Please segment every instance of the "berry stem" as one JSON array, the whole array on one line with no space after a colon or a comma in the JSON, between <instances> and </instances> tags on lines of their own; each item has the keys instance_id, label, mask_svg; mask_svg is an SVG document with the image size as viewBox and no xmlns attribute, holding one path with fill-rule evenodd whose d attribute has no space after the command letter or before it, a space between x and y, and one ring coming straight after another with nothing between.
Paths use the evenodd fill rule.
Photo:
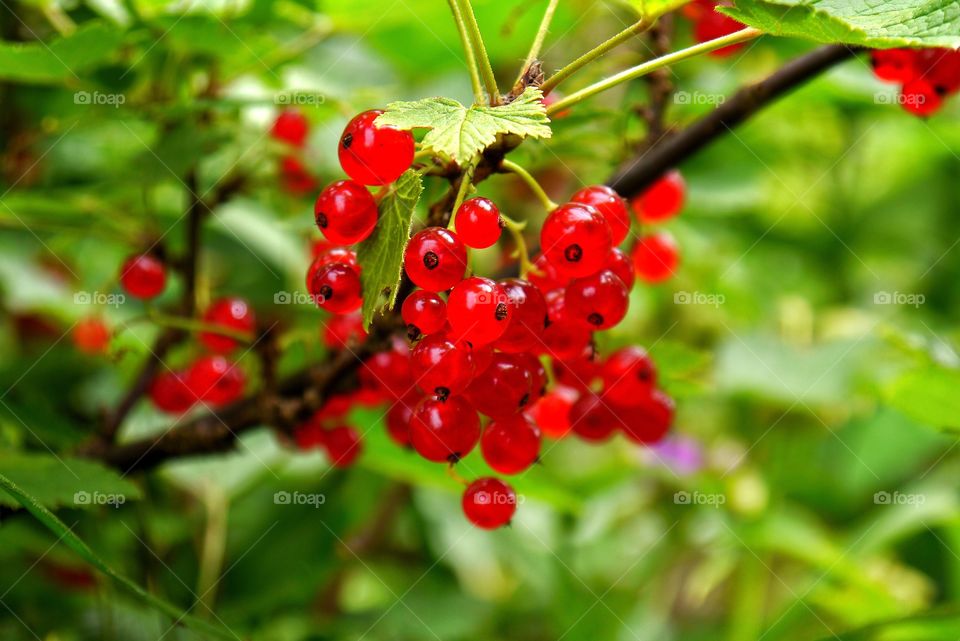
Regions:
<instances>
[{"instance_id":1,"label":"berry stem","mask_svg":"<svg viewBox=\"0 0 960 641\"><path fill-rule=\"evenodd\" d=\"M529 272L536 269L530 259L527 244L522 232L526 227L526 222L515 221L501 213L500 217L503 222L505 227L510 233L514 239L516 246L516 252L519 263L519 269L521 278L526 278Z\"/></svg>"},{"instance_id":2,"label":"berry stem","mask_svg":"<svg viewBox=\"0 0 960 641\"><path fill-rule=\"evenodd\" d=\"M448 476L458 483L463 485L467 487L470 483L456 471L455 467L455 463L450 463L447 467L447 472Z\"/></svg>"},{"instance_id":3,"label":"berry stem","mask_svg":"<svg viewBox=\"0 0 960 641\"><path fill-rule=\"evenodd\" d=\"M501 163L501 168L516 175L523 180L534 193L545 209L549 212L557 208L558 205L552 201L541 186L531 174L523 167L509 160L504 159Z\"/></svg>"},{"instance_id":4,"label":"berry stem","mask_svg":"<svg viewBox=\"0 0 960 641\"><path fill-rule=\"evenodd\" d=\"M476 58L484 84L489 95L489 104L492 106L500 103L500 96L495 77L470 0L453 0L460 3L462 18L476 53Z\"/></svg>"},{"instance_id":5,"label":"berry stem","mask_svg":"<svg viewBox=\"0 0 960 641\"><path fill-rule=\"evenodd\" d=\"M516 83L518 86L523 80L524 76L529 68L538 58L554 15L559 0L549 0L545 12L531 46L530 50L520 71Z\"/></svg>"},{"instance_id":6,"label":"berry stem","mask_svg":"<svg viewBox=\"0 0 960 641\"><path fill-rule=\"evenodd\" d=\"M460 6L459 0L447 0L453 16L460 36L466 59L466 64L471 78L471 82L475 99L478 104L483 102L484 97L483 86L480 78L479 71L474 50Z\"/></svg>"},{"instance_id":7,"label":"berry stem","mask_svg":"<svg viewBox=\"0 0 960 641\"><path fill-rule=\"evenodd\" d=\"M465 167L461 176L460 183L452 208L450 218L448 222L447 229L452 230L455 228L455 220L457 212L473 185L473 177L477 164L477 158L473 158Z\"/></svg>"},{"instance_id":8,"label":"berry stem","mask_svg":"<svg viewBox=\"0 0 960 641\"><path fill-rule=\"evenodd\" d=\"M547 109L547 114L552 115L569 108L588 98L620 84L646 75L657 70L698 55L751 40L763 34L759 29L747 28L737 32L683 49L648 61L630 68L586 87L556 102Z\"/></svg>"},{"instance_id":9,"label":"berry stem","mask_svg":"<svg viewBox=\"0 0 960 641\"><path fill-rule=\"evenodd\" d=\"M648 30L656 21L644 17L620 32L579 57L550 76L540 87L545 96L562 82L590 63L599 58L626 41Z\"/></svg>"}]
</instances>

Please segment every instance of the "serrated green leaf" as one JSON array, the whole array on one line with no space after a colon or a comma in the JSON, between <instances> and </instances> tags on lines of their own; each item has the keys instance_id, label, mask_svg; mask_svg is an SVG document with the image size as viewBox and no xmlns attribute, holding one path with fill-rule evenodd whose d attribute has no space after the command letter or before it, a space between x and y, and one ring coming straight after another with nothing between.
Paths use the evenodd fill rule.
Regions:
<instances>
[{"instance_id":1,"label":"serrated green leaf","mask_svg":"<svg viewBox=\"0 0 960 641\"><path fill-rule=\"evenodd\" d=\"M49 43L34 42L24 43L0 42L0 79L42 84L57 83L69 80L79 80L78 74L103 61L121 45L122 31L99 22L91 22L80 27L70 36L54 40Z\"/></svg>"},{"instance_id":2,"label":"serrated green leaf","mask_svg":"<svg viewBox=\"0 0 960 641\"><path fill-rule=\"evenodd\" d=\"M511 134L526 138L549 138L552 134L545 107L542 102L542 94L537 88L528 87L518 98L509 104L495 107L473 105L468 108L454 100L441 97L431 98L410 102L396 102L388 104L386 112L376 120L376 125L391 125L403 129L430 128L422 142L425 147L461 162L468 160L495 142L498 134Z\"/></svg>"},{"instance_id":3,"label":"serrated green leaf","mask_svg":"<svg viewBox=\"0 0 960 641\"><path fill-rule=\"evenodd\" d=\"M83 509L108 505L119 505L124 502L139 499L141 495L139 488L129 481L122 478L114 471L92 461L68 457L57 457L51 454L0 453L0 470L14 482L28 492L41 504L51 509L66 506ZM0 495L0 504L11 506L18 505L11 497Z\"/></svg>"},{"instance_id":4,"label":"serrated green leaf","mask_svg":"<svg viewBox=\"0 0 960 641\"><path fill-rule=\"evenodd\" d=\"M423 189L421 175L413 170L407 170L394 184L390 192L381 199L379 206L379 220L371 236L359 245L357 252L358 260L361 267L361 278L363 298L362 310L364 325L368 328L377 310L390 310L396 298L398 285L401 277L403 253L409 238L413 213Z\"/></svg>"},{"instance_id":5,"label":"serrated green leaf","mask_svg":"<svg viewBox=\"0 0 960 641\"><path fill-rule=\"evenodd\" d=\"M826 43L841 43L878 48L901 47L960 47L960 3L956 0L888 0L881 2L874 0L737 0L735 7L722 7L721 11L748 25L774 35L800 37Z\"/></svg>"},{"instance_id":6,"label":"serrated green leaf","mask_svg":"<svg viewBox=\"0 0 960 641\"><path fill-rule=\"evenodd\" d=\"M4 475L0 473L0 487L19 504L28 511L64 543L91 565L113 579L154 608L174 619L175 625L181 624L208 635L223 639L239 639L240 637L220 627L212 625L182 611L172 604L150 593L126 577L118 573L104 561L81 539L55 515L46 508L37 497L30 494Z\"/></svg>"},{"instance_id":7,"label":"serrated green leaf","mask_svg":"<svg viewBox=\"0 0 960 641\"><path fill-rule=\"evenodd\" d=\"M931 367L905 373L894 381L887 389L887 399L890 405L914 419L937 428L960 428L960 396L957 392L960 388L960 372L936 367Z\"/></svg>"}]
</instances>

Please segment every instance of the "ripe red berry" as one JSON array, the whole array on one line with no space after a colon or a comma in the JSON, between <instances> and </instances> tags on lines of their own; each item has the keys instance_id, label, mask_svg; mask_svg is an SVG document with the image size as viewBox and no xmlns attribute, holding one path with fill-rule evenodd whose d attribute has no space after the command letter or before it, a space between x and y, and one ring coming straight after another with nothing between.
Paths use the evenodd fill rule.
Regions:
<instances>
[{"instance_id":1,"label":"ripe red berry","mask_svg":"<svg viewBox=\"0 0 960 641\"><path fill-rule=\"evenodd\" d=\"M489 247L496 243L502 232L500 213L498 208L491 200L481 197L475 197L467 200L460 205L455 216L455 228L463 243L467 246L480 249Z\"/></svg>"},{"instance_id":2,"label":"ripe red berry","mask_svg":"<svg viewBox=\"0 0 960 641\"><path fill-rule=\"evenodd\" d=\"M396 444L402 447L411 447L410 423L414 410L423 397L416 392L412 392L391 405L385 418L385 423L388 435Z\"/></svg>"},{"instance_id":3,"label":"ripe red berry","mask_svg":"<svg viewBox=\"0 0 960 641\"><path fill-rule=\"evenodd\" d=\"M644 398L648 396L656 384L656 369L648 354L641 347L629 346L620 349L612 353L603 365L601 371L604 382L604 398L608 399L613 403L624 406L632 406L641 404Z\"/></svg>"},{"instance_id":4,"label":"ripe red berry","mask_svg":"<svg viewBox=\"0 0 960 641\"><path fill-rule=\"evenodd\" d=\"M446 461L455 463L467 455L476 445L480 437L480 426L478 414L462 397L453 396L444 401L431 397L423 399L414 411L410 424L411 443L416 451L427 460L438 462Z\"/></svg>"},{"instance_id":5,"label":"ripe red berry","mask_svg":"<svg viewBox=\"0 0 960 641\"><path fill-rule=\"evenodd\" d=\"M120 282L125 291L132 296L139 299L151 299L162 293L166 282L166 272L164 264L158 259L148 254L144 254L129 257L122 266L120 273Z\"/></svg>"},{"instance_id":6,"label":"ripe red berry","mask_svg":"<svg viewBox=\"0 0 960 641\"><path fill-rule=\"evenodd\" d=\"M404 301L401 310L401 314L408 331L407 335L410 340L416 340L423 336L432 334L441 330L446 322L446 303L436 293L423 290L413 291Z\"/></svg>"},{"instance_id":7,"label":"ripe red berry","mask_svg":"<svg viewBox=\"0 0 960 641\"><path fill-rule=\"evenodd\" d=\"M465 347L461 348L443 334L432 334L420 341L411 351L410 366L414 379L419 387L427 393L436 395L439 399L445 399L452 394L457 394L466 389L475 376L474 365L471 351Z\"/></svg>"},{"instance_id":8,"label":"ripe red berry","mask_svg":"<svg viewBox=\"0 0 960 641\"><path fill-rule=\"evenodd\" d=\"M902 49L873 50L871 54L871 62L875 75L881 80L891 82L904 83L916 78L915 56L913 50Z\"/></svg>"},{"instance_id":9,"label":"ripe red berry","mask_svg":"<svg viewBox=\"0 0 960 641\"><path fill-rule=\"evenodd\" d=\"M317 412L309 419L295 428L293 434L293 438L298 448L303 451L307 451L320 448L324 445L326 431L319 416L320 412Z\"/></svg>"},{"instance_id":10,"label":"ripe red berry","mask_svg":"<svg viewBox=\"0 0 960 641\"><path fill-rule=\"evenodd\" d=\"M559 275L570 278L590 275L601 269L612 246L610 227L602 216L591 206L578 203L569 203L559 207L549 214L541 230L541 246L543 253Z\"/></svg>"},{"instance_id":11,"label":"ripe red berry","mask_svg":"<svg viewBox=\"0 0 960 641\"><path fill-rule=\"evenodd\" d=\"M574 320L570 320L565 317L563 291L553 294L554 306L554 311L548 313L550 321L543 333L541 347L543 353L555 359L567 359L579 356L590 343L592 338L592 332L588 327Z\"/></svg>"},{"instance_id":12,"label":"ripe red berry","mask_svg":"<svg viewBox=\"0 0 960 641\"><path fill-rule=\"evenodd\" d=\"M405 397L412 392L415 386L411 365L410 354L406 345L402 341L398 341L389 349L378 352L366 359L360 368L358 376L362 389L377 392L383 397L391 401Z\"/></svg>"},{"instance_id":13,"label":"ripe red berry","mask_svg":"<svg viewBox=\"0 0 960 641\"><path fill-rule=\"evenodd\" d=\"M292 155L285 155L280 160L280 167L279 171L282 187L288 192L295 196L302 196L314 192L317 187L317 182L310 173L307 167L299 157Z\"/></svg>"},{"instance_id":14,"label":"ripe red berry","mask_svg":"<svg viewBox=\"0 0 960 641\"><path fill-rule=\"evenodd\" d=\"M642 402L634 406L622 409L615 405L615 410L623 421L619 426L627 437L636 442L645 445L652 445L662 440L672 427L675 411L674 401L662 391L654 389L642 397Z\"/></svg>"},{"instance_id":15,"label":"ripe red berry","mask_svg":"<svg viewBox=\"0 0 960 641\"><path fill-rule=\"evenodd\" d=\"M935 114L942 108L945 95L926 79L918 78L907 83L902 87L901 104L906 111L921 117L929 117Z\"/></svg>"},{"instance_id":16,"label":"ripe red berry","mask_svg":"<svg viewBox=\"0 0 960 641\"><path fill-rule=\"evenodd\" d=\"M633 199L631 204L639 220L643 223L650 224L663 222L679 214L683 208L686 196L686 183L678 170L671 170L653 184L645 191Z\"/></svg>"},{"instance_id":17,"label":"ripe red berry","mask_svg":"<svg viewBox=\"0 0 960 641\"><path fill-rule=\"evenodd\" d=\"M533 377L534 373L529 369L529 363L518 355L499 352L492 354L491 363L487 368L479 373L467 389L465 395L476 410L492 418L506 417L520 412L531 404Z\"/></svg>"},{"instance_id":18,"label":"ripe red berry","mask_svg":"<svg viewBox=\"0 0 960 641\"><path fill-rule=\"evenodd\" d=\"M541 398L528 412L529 417L540 427L543 434L551 438L558 439L567 435L571 429L569 415L570 409L579 397L579 393L571 388L559 385Z\"/></svg>"},{"instance_id":19,"label":"ripe red berry","mask_svg":"<svg viewBox=\"0 0 960 641\"><path fill-rule=\"evenodd\" d=\"M631 219L625 202L612 188L602 185L596 185L582 189L574 194L570 201L593 206L605 219L611 230L612 245L618 245L629 235Z\"/></svg>"},{"instance_id":20,"label":"ripe red berry","mask_svg":"<svg viewBox=\"0 0 960 641\"><path fill-rule=\"evenodd\" d=\"M547 319L547 308L543 295L538 288L528 281L520 279L505 279L499 283L508 299L513 303L512 317L504 333L496 342L494 346L502 351L515 353L533 350L540 346Z\"/></svg>"},{"instance_id":21,"label":"ripe red berry","mask_svg":"<svg viewBox=\"0 0 960 641\"><path fill-rule=\"evenodd\" d=\"M660 232L642 237L637 243L632 255L637 276L642 280L648 283L658 283L671 278L679 264L679 252L676 244L672 236L664 232Z\"/></svg>"},{"instance_id":22,"label":"ripe red berry","mask_svg":"<svg viewBox=\"0 0 960 641\"><path fill-rule=\"evenodd\" d=\"M370 110L355 116L347 125L341 137L338 154L341 167L354 180L365 185L383 185L394 181L412 165L415 150L414 139L410 132L400 130L392 126L378 127L373 123L379 115L384 113L380 110Z\"/></svg>"},{"instance_id":23,"label":"ripe red berry","mask_svg":"<svg viewBox=\"0 0 960 641\"><path fill-rule=\"evenodd\" d=\"M227 404L241 397L246 383L246 378L242 370L222 356L216 355L200 357L190 366L187 372L187 384L197 398L212 406L217 407Z\"/></svg>"},{"instance_id":24,"label":"ripe red berry","mask_svg":"<svg viewBox=\"0 0 960 641\"><path fill-rule=\"evenodd\" d=\"M481 440L481 451L485 460L491 468L502 474L516 474L529 468L537 460L541 445L541 434L539 428L523 415L513 415L492 421L484 431Z\"/></svg>"},{"instance_id":25,"label":"ripe red berry","mask_svg":"<svg viewBox=\"0 0 960 641\"><path fill-rule=\"evenodd\" d=\"M362 305L362 293L359 272L345 263L330 263L322 266L315 272L309 285L309 292L318 306L332 313L343 314L357 310Z\"/></svg>"},{"instance_id":26,"label":"ripe red berry","mask_svg":"<svg viewBox=\"0 0 960 641\"><path fill-rule=\"evenodd\" d=\"M565 360L554 360L553 365L554 376L558 384L586 393L591 391L601 376L601 365L596 358L593 346L588 346L575 356Z\"/></svg>"},{"instance_id":27,"label":"ripe red berry","mask_svg":"<svg viewBox=\"0 0 960 641\"><path fill-rule=\"evenodd\" d=\"M512 319L514 305L500 285L490 279L479 277L470 277L454 286L447 299L447 318L451 328L451 334L459 340L464 340L475 346L485 345L494 342L503 335Z\"/></svg>"},{"instance_id":28,"label":"ripe red berry","mask_svg":"<svg viewBox=\"0 0 960 641\"><path fill-rule=\"evenodd\" d=\"M706 10L694 24L694 36L697 41L703 43L734 33L744 28L743 24L726 15L717 12L715 7L721 3L708 1L707 5L713 5L710 9ZM742 48L743 44L739 43L711 51L709 55L716 57L724 57L732 54Z\"/></svg>"},{"instance_id":29,"label":"ripe red berry","mask_svg":"<svg viewBox=\"0 0 960 641\"><path fill-rule=\"evenodd\" d=\"M467 519L476 526L483 529L492 530L508 524L516 511L517 497L511 486L497 478L487 477L476 480L467 487L462 499L462 508Z\"/></svg>"},{"instance_id":30,"label":"ripe red berry","mask_svg":"<svg viewBox=\"0 0 960 641\"><path fill-rule=\"evenodd\" d=\"M323 445L333 466L339 468L345 468L351 466L362 452L363 444L359 432L351 426L338 426L327 431L323 441Z\"/></svg>"},{"instance_id":31,"label":"ripe red berry","mask_svg":"<svg viewBox=\"0 0 960 641\"><path fill-rule=\"evenodd\" d=\"M566 277L561 277L545 255L541 254L533 260L534 269L526 276L532 283L545 294L550 291L562 288L569 282L570 278Z\"/></svg>"},{"instance_id":32,"label":"ripe red berry","mask_svg":"<svg viewBox=\"0 0 960 641\"><path fill-rule=\"evenodd\" d=\"M211 305L203 316L203 320L206 324L238 332L252 335L254 331L256 322L253 310L244 299L234 297L218 299ZM198 336L201 343L212 352L227 353L233 350L238 344L235 339L213 332L201 332Z\"/></svg>"},{"instance_id":33,"label":"ripe red berry","mask_svg":"<svg viewBox=\"0 0 960 641\"><path fill-rule=\"evenodd\" d=\"M304 145L309 131L309 124L305 116L297 109L285 109L278 114L272 126L270 133L273 138L279 140L286 142L293 146L300 147Z\"/></svg>"},{"instance_id":34,"label":"ripe red berry","mask_svg":"<svg viewBox=\"0 0 960 641\"><path fill-rule=\"evenodd\" d=\"M378 220L378 211L376 202L367 188L356 182L348 180L341 180L328 185L319 195L314 205L315 221L318 228L331 243L348 245L364 241L373 230Z\"/></svg>"},{"instance_id":35,"label":"ripe red berry","mask_svg":"<svg viewBox=\"0 0 960 641\"><path fill-rule=\"evenodd\" d=\"M619 324L626 314L629 303L629 292L621 280L611 270L604 270L599 273L572 281L565 291L565 312L568 319L581 323L593 330L604 330Z\"/></svg>"},{"instance_id":36,"label":"ripe red berry","mask_svg":"<svg viewBox=\"0 0 960 641\"><path fill-rule=\"evenodd\" d=\"M612 408L608 405L598 396L592 393L586 393L574 403L570 410L569 418L572 430L579 437L590 442L600 442L610 439L617 429L623 426L623 420L618 417Z\"/></svg>"},{"instance_id":37,"label":"ripe red berry","mask_svg":"<svg viewBox=\"0 0 960 641\"><path fill-rule=\"evenodd\" d=\"M530 396L524 407L528 407L534 404L546 393L548 380L546 369L539 357L530 352L524 352L515 355L516 362L530 373Z\"/></svg>"},{"instance_id":38,"label":"ripe red berry","mask_svg":"<svg viewBox=\"0 0 960 641\"><path fill-rule=\"evenodd\" d=\"M166 413L179 414L186 412L199 400L188 384L186 374L182 372L165 371L154 378L149 389L149 397L156 408Z\"/></svg>"},{"instance_id":39,"label":"ripe red berry","mask_svg":"<svg viewBox=\"0 0 960 641\"><path fill-rule=\"evenodd\" d=\"M462 279L467 267L467 259L466 248L457 235L441 227L433 227L422 230L413 236L405 249L404 258L404 267L407 274L414 284L427 291L438 292L450 289Z\"/></svg>"},{"instance_id":40,"label":"ripe red berry","mask_svg":"<svg viewBox=\"0 0 960 641\"><path fill-rule=\"evenodd\" d=\"M352 314L335 315L327 319L323 324L322 338L325 346L331 349L339 350L360 342L366 338L367 334L364 328L362 314L357 312Z\"/></svg>"},{"instance_id":41,"label":"ripe red berry","mask_svg":"<svg viewBox=\"0 0 960 641\"><path fill-rule=\"evenodd\" d=\"M628 291L632 289L635 282L636 276L634 269L633 262L627 254L618 248L613 248L608 256L604 269L608 269L618 276L626 287Z\"/></svg>"},{"instance_id":42,"label":"ripe red berry","mask_svg":"<svg viewBox=\"0 0 960 641\"><path fill-rule=\"evenodd\" d=\"M86 354L92 355L105 353L109 344L111 336L110 330L102 319L97 317L88 317L78 321L72 331L72 341L79 351Z\"/></svg>"}]
</instances>

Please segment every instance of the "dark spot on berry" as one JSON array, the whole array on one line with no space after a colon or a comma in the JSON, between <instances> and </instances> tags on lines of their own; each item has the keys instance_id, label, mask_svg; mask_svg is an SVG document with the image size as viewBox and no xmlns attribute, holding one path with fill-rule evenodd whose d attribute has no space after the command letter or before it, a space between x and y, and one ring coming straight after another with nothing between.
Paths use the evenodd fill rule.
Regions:
<instances>
[{"instance_id":1,"label":"dark spot on berry","mask_svg":"<svg viewBox=\"0 0 960 641\"><path fill-rule=\"evenodd\" d=\"M508 313L508 306L504 303L499 303L495 310L495 317L497 321L502 321L507 317Z\"/></svg>"},{"instance_id":2,"label":"dark spot on berry","mask_svg":"<svg viewBox=\"0 0 960 641\"><path fill-rule=\"evenodd\" d=\"M319 293L323 300L329 300L333 295L333 288L329 285L322 285L319 289Z\"/></svg>"},{"instance_id":3,"label":"dark spot on berry","mask_svg":"<svg viewBox=\"0 0 960 641\"><path fill-rule=\"evenodd\" d=\"M551 325L551 321L548 315L545 315L544 319L543 324L544 329L550 326Z\"/></svg>"},{"instance_id":4,"label":"dark spot on berry","mask_svg":"<svg viewBox=\"0 0 960 641\"><path fill-rule=\"evenodd\" d=\"M426 253L423 257L423 263L425 267L429 270L433 270L438 266L440 261L438 255L434 252L431 251Z\"/></svg>"},{"instance_id":5,"label":"dark spot on berry","mask_svg":"<svg viewBox=\"0 0 960 641\"><path fill-rule=\"evenodd\" d=\"M545 383L541 388L539 392L539 394L541 397L546 395L547 393L547 387Z\"/></svg>"},{"instance_id":6,"label":"dark spot on berry","mask_svg":"<svg viewBox=\"0 0 960 641\"><path fill-rule=\"evenodd\" d=\"M321 212L317 212L316 217L316 223L320 229L326 229L328 225L328 219L325 213Z\"/></svg>"},{"instance_id":7,"label":"dark spot on berry","mask_svg":"<svg viewBox=\"0 0 960 641\"><path fill-rule=\"evenodd\" d=\"M421 337L422 333L416 326L412 324L407 324L407 336L410 341L416 341Z\"/></svg>"},{"instance_id":8,"label":"dark spot on berry","mask_svg":"<svg viewBox=\"0 0 960 641\"><path fill-rule=\"evenodd\" d=\"M934 91L939 97L943 98L947 96L949 92L949 88L943 85L934 85Z\"/></svg>"},{"instance_id":9,"label":"dark spot on berry","mask_svg":"<svg viewBox=\"0 0 960 641\"><path fill-rule=\"evenodd\" d=\"M451 454L447 457L447 461L452 464L454 464L458 463L461 459L461 454L458 452L456 452Z\"/></svg>"},{"instance_id":10,"label":"dark spot on berry","mask_svg":"<svg viewBox=\"0 0 960 641\"><path fill-rule=\"evenodd\" d=\"M352 143L353 137L352 133L348 133L343 136L341 143L344 149L349 149Z\"/></svg>"},{"instance_id":11,"label":"dark spot on berry","mask_svg":"<svg viewBox=\"0 0 960 641\"><path fill-rule=\"evenodd\" d=\"M522 396L519 402L518 407L522 408L526 406L529 401L529 393L527 393Z\"/></svg>"},{"instance_id":12,"label":"dark spot on berry","mask_svg":"<svg viewBox=\"0 0 960 641\"><path fill-rule=\"evenodd\" d=\"M640 369L637 373L638 378L643 381L650 379L651 373L646 369Z\"/></svg>"},{"instance_id":13,"label":"dark spot on berry","mask_svg":"<svg viewBox=\"0 0 960 641\"><path fill-rule=\"evenodd\" d=\"M449 388L443 387L435 387L435 392L439 401L444 402L449 398L451 392Z\"/></svg>"},{"instance_id":14,"label":"dark spot on berry","mask_svg":"<svg viewBox=\"0 0 960 641\"><path fill-rule=\"evenodd\" d=\"M603 324L604 320L603 316L598 313L592 313L588 316L587 320L591 325L599 326Z\"/></svg>"},{"instance_id":15,"label":"dark spot on berry","mask_svg":"<svg viewBox=\"0 0 960 641\"><path fill-rule=\"evenodd\" d=\"M504 229L506 228L506 224L502 217L498 217L498 225L500 229Z\"/></svg>"},{"instance_id":16,"label":"dark spot on berry","mask_svg":"<svg viewBox=\"0 0 960 641\"><path fill-rule=\"evenodd\" d=\"M578 262L581 260L583 252L581 247L577 244L574 244L567 247L564 251L564 256L567 261L572 262Z\"/></svg>"}]
</instances>

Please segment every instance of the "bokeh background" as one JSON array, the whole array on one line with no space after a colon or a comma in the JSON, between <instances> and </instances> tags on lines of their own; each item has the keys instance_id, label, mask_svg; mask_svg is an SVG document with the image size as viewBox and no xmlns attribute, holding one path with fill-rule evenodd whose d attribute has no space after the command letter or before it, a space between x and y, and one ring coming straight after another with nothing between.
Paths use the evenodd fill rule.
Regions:
<instances>
[{"instance_id":1,"label":"bokeh background","mask_svg":"<svg viewBox=\"0 0 960 641\"><path fill-rule=\"evenodd\" d=\"M617 439L600 447L569 439L545 444L543 463L514 483L523 500L511 528L489 533L470 528L459 508L459 486L443 470L391 445L378 410L357 410L350 418L365 434L366 453L350 471L332 470L321 454L299 454L265 428L245 435L235 453L173 463L122 478L68 457L122 394L158 331L136 301L117 302L116 270L126 256L159 238L175 253L184 245L185 175L194 167L204 193L235 177L243 186L217 207L205 230L201 298L236 292L284 328L283 372L322 358L322 313L306 305L276 305L277 292L300 292L314 230L311 193L291 193L277 167L284 150L267 132L296 89L312 126L303 162L319 186L341 177L334 146L349 116L390 102L443 94L469 103L470 89L456 30L444 3L432 0L190 2L66 1L3 3L0 11L0 411L0 472L41 494L70 528L113 567L157 595L244 638L280 641L347 639L682 640L957 639L960 622L949 604L960 594L960 504L957 493L958 360L960 104L924 121L895 105L895 89L874 80L866 57L852 59L780 101L681 167L690 190L686 210L667 225L682 249L682 265L673 281L634 290L629 318L601 339L601 351L635 343L649 348L679 409L673 437L654 452ZM0 495L0 638L14 640L199 639L98 573L8 497ZM640 81L579 106L556 123L553 140L527 143L513 156L535 172L555 200L610 177L618 165L642 152L647 131L637 111L647 100L648 83ZM681 129L746 83L759 80L813 44L762 37L729 58L701 58L675 66L666 123ZM627 5L607 0L562 1L542 56L554 70L636 19ZM513 82L541 16L543 2L477 0L473 3L502 87ZM479 189L536 230L543 213L520 182L499 176ZM75 323L93 313L120 329L106 358L78 354L69 337ZM568 92L650 55L643 38L619 48L569 82ZM79 505L70 497L98 475L128 498L120 507ZM123 428L123 440L165 429L171 421L141 402ZM314 505L277 504L275 492L321 495ZM689 23L675 17L674 47L691 43ZM493 249L478 258L479 269L495 270L505 259ZM459 469L469 479L485 470L475 455ZM880 621L879 636L843 633ZM184 363L195 348L185 344L167 360ZM175 279L162 300L175 300L182 285ZM424 203L440 195L441 184L428 184ZM256 379L256 360L242 361Z\"/></svg>"}]
</instances>

